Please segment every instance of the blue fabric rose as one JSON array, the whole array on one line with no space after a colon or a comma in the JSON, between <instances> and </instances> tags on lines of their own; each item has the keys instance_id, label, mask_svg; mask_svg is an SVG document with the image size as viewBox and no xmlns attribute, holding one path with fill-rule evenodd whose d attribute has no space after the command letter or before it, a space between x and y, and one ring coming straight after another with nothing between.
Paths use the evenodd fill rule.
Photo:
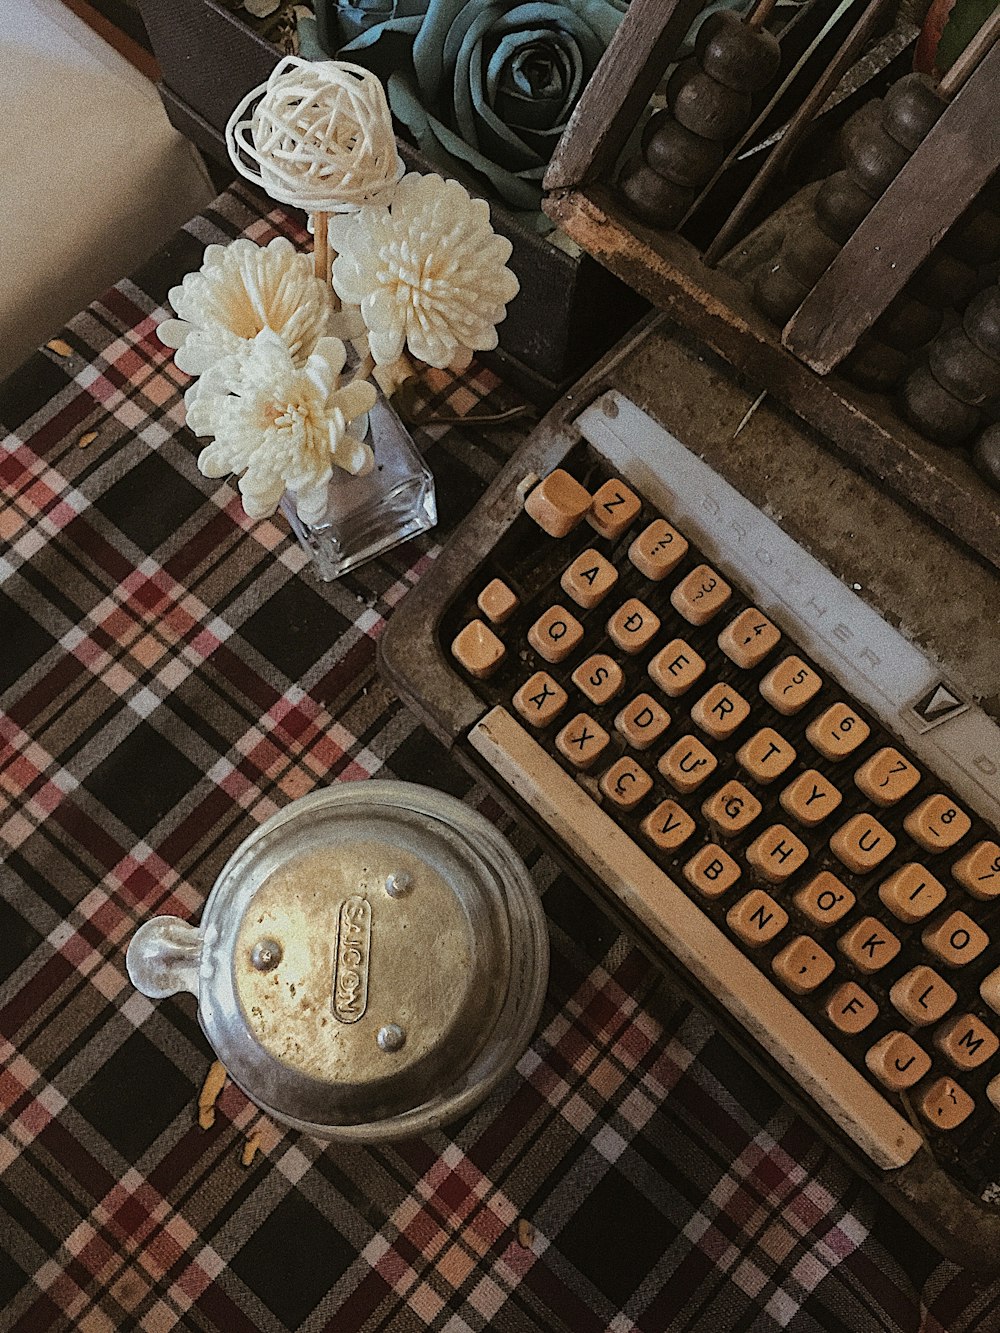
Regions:
<instances>
[{"instance_id":1,"label":"blue fabric rose","mask_svg":"<svg viewBox=\"0 0 1000 1333\"><path fill-rule=\"evenodd\" d=\"M517 211L538 211L545 168L578 98L624 14L628 0L422 0L337 0L333 24L327 23L328 41L335 27L342 44L336 55L371 68L385 83L392 112L409 131L424 155L445 173L470 169L484 180L485 188Z\"/></svg>"}]
</instances>

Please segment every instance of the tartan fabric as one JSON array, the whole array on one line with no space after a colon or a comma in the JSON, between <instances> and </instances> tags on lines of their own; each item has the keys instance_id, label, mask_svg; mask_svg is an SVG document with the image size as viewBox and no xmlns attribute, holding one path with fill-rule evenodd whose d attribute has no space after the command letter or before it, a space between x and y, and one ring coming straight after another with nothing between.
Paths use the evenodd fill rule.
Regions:
<instances>
[{"instance_id":1,"label":"tartan fabric","mask_svg":"<svg viewBox=\"0 0 1000 1333\"><path fill-rule=\"evenodd\" d=\"M508 1330L860 1333L969 1333L1000 1329L1000 1293L944 1261L845 1167L750 1068L465 775L390 694L375 672L376 641L388 618L505 457L499 436L469 423L419 432L438 480L441 527L333 584L321 585L280 520L249 523L232 482L201 478L180 402L185 381L154 336L169 286L199 263L202 246L236 236L305 238L297 220L236 187L190 224L160 256L74 320L63 335L73 354L42 350L1 390L3 504L0 510L0 768L3 774L0 1037L1 1329L300 1331L311 1333ZM377 776L427 780L475 804L509 833L543 890L553 949L550 987L537 1036L515 1070L483 1106L443 1133L379 1148L325 1146L272 1123L228 1083L212 1130L199 1129L194 1105L211 1057L189 995L152 1004L130 987L123 952L136 926L160 911L195 919L225 858L262 818L321 784ZM462 379L433 374L422 390L428 415L496 411L510 399L493 372L474 365ZM254 1133L261 1150L248 1168L239 1154Z\"/></svg>"}]
</instances>

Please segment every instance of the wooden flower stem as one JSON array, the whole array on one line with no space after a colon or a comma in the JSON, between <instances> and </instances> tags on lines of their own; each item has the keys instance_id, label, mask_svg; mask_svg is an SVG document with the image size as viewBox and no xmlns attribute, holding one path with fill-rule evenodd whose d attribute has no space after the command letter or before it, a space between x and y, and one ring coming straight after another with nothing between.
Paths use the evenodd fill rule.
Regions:
<instances>
[{"instance_id":1,"label":"wooden flower stem","mask_svg":"<svg viewBox=\"0 0 1000 1333\"><path fill-rule=\"evenodd\" d=\"M313 214L314 236L314 275L326 282L330 282L331 274L331 261L328 232L329 212L318 211Z\"/></svg>"}]
</instances>

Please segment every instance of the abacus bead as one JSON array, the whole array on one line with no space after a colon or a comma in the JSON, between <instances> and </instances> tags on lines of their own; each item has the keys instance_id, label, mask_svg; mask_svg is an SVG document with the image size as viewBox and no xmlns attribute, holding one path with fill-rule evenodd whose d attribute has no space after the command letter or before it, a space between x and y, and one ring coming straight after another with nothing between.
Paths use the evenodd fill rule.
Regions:
<instances>
[{"instance_id":1,"label":"abacus bead","mask_svg":"<svg viewBox=\"0 0 1000 1333\"><path fill-rule=\"evenodd\" d=\"M910 153L888 135L877 120L871 118L856 127L853 133L844 136L844 154L847 171L853 180L874 199L881 195L909 159Z\"/></svg>"},{"instance_id":2,"label":"abacus bead","mask_svg":"<svg viewBox=\"0 0 1000 1333\"><path fill-rule=\"evenodd\" d=\"M767 86L778 72L781 56L779 44L773 35L761 29L751 28L730 10L713 12L699 27L694 50L703 70L719 83L735 90L754 93Z\"/></svg>"},{"instance_id":3,"label":"abacus bead","mask_svg":"<svg viewBox=\"0 0 1000 1333\"><path fill-rule=\"evenodd\" d=\"M981 350L994 357L1000 358L1000 286L990 286L975 296L966 309L963 321L963 327L973 343Z\"/></svg>"},{"instance_id":4,"label":"abacus bead","mask_svg":"<svg viewBox=\"0 0 1000 1333\"><path fill-rule=\"evenodd\" d=\"M972 455L974 463L983 476L994 486L1000 489L1000 425L994 424L987 428L973 446Z\"/></svg>"},{"instance_id":5,"label":"abacus bead","mask_svg":"<svg viewBox=\"0 0 1000 1333\"><path fill-rule=\"evenodd\" d=\"M849 379L865 388L881 392L888 392L894 389L901 383L910 367L909 358L901 352L889 346L868 332L863 334L842 365L842 369Z\"/></svg>"},{"instance_id":6,"label":"abacus bead","mask_svg":"<svg viewBox=\"0 0 1000 1333\"><path fill-rule=\"evenodd\" d=\"M942 247L958 258L978 267L994 263L1000 258L1000 214L991 208L974 206L965 213L948 232L941 242Z\"/></svg>"},{"instance_id":7,"label":"abacus bead","mask_svg":"<svg viewBox=\"0 0 1000 1333\"><path fill-rule=\"evenodd\" d=\"M920 433L942 445L953 446L963 443L973 434L981 420L981 413L975 408L962 402L943 389L926 366L919 366L908 376L902 392L904 410L908 419Z\"/></svg>"},{"instance_id":8,"label":"abacus bead","mask_svg":"<svg viewBox=\"0 0 1000 1333\"><path fill-rule=\"evenodd\" d=\"M913 296L905 289L892 301L874 327L879 339L887 345L902 351L911 351L923 346L938 332L944 317L940 308L929 305Z\"/></svg>"},{"instance_id":9,"label":"abacus bead","mask_svg":"<svg viewBox=\"0 0 1000 1333\"><path fill-rule=\"evenodd\" d=\"M725 87L704 73L693 59L680 65L668 83L667 100L677 120L693 132L714 141L726 141L736 138L749 122L751 113L751 99L749 94Z\"/></svg>"},{"instance_id":10,"label":"abacus bead","mask_svg":"<svg viewBox=\"0 0 1000 1333\"><path fill-rule=\"evenodd\" d=\"M910 289L916 297L941 308L962 307L967 303L975 291L979 282L977 271L965 262L936 249L917 270L910 281Z\"/></svg>"},{"instance_id":11,"label":"abacus bead","mask_svg":"<svg viewBox=\"0 0 1000 1333\"><path fill-rule=\"evenodd\" d=\"M790 273L780 255L760 268L754 283L754 301L758 308L774 322L782 327L797 309L811 289L809 285L801 282Z\"/></svg>"},{"instance_id":12,"label":"abacus bead","mask_svg":"<svg viewBox=\"0 0 1000 1333\"><path fill-rule=\"evenodd\" d=\"M642 147L647 164L662 176L681 186L698 187L705 183L722 163L724 156L722 145L694 133L677 122L669 111L665 110L657 113L649 119L642 135Z\"/></svg>"},{"instance_id":13,"label":"abacus bead","mask_svg":"<svg viewBox=\"0 0 1000 1333\"><path fill-rule=\"evenodd\" d=\"M935 378L944 389L963 402L978 407L1000 393L1000 362L988 356L975 346L960 325L941 333L931 344L928 354L928 363Z\"/></svg>"},{"instance_id":14,"label":"abacus bead","mask_svg":"<svg viewBox=\"0 0 1000 1333\"><path fill-rule=\"evenodd\" d=\"M677 185L657 173L640 158L636 158L626 166L619 179L618 188L632 213L643 222L655 227L672 228L678 224L695 198L695 190Z\"/></svg>"},{"instance_id":15,"label":"abacus bead","mask_svg":"<svg viewBox=\"0 0 1000 1333\"><path fill-rule=\"evenodd\" d=\"M813 220L806 219L787 235L782 246L781 258L791 274L802 282L813 285L832 262L841 249L840 245L825 234Z\"/></svg>"},{"instance_id":16,"label":"abacus bead","mask_svg":"<svg viewBox=\"0 0 1000 1333\"><path fill-rule=\"evenodd\" d=\"M829 177L821 186L816 196L815 207L818 222L825 233L838 242L844 244L873 206L873 200L851 179L846 171L838 171Z\"/></svg>"},{"instance_id":17,"label":"abacus bead","mask_svg":"<svg viewBox=\"0 0 1000 1333\"><path fill-rule=\"evenodd\" d=\"M881 125L891 137L911 154L926 136L944 110L945 102L936 92L930 78L921 74L911 73L898 80L885 94Z\"/></svg>"}]
</instances>

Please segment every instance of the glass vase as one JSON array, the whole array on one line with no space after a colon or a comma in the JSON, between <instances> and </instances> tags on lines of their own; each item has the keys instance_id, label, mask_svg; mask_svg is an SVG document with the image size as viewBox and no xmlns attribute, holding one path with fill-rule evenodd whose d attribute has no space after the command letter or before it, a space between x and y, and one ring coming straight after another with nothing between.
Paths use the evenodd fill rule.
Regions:
<instances>
[{"instance_id":1,"label":"glass vase","mask_svg":"<svg viewBox=\"0 0 1000 1333\"><path fill-rule=\"evenodd\" d=\"M368 432L364 437L374 451L375 467L364 477L338 473L330 484L328 508L321 522L306 525L300 519L288 494L281 505L293 531L311 558L319 579L329 581L437 524L437 512L433 477L400 419L381 395L368 415Z\"/></svg>"}]
</instances>

